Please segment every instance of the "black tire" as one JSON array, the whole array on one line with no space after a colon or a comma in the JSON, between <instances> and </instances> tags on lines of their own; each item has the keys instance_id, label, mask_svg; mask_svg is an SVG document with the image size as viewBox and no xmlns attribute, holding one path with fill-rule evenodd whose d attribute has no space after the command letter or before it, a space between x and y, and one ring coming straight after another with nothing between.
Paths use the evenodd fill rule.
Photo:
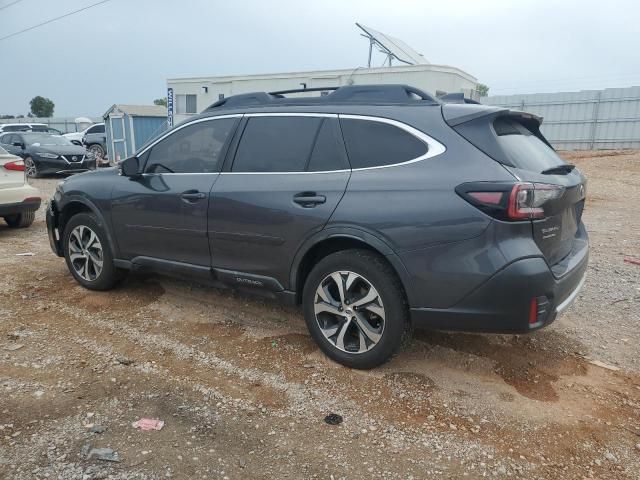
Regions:
<instances>
[{"instance_id":1,"label":"black tire","mask_svg":"<svg viewBox=\"0 0 640 480\"><path fill-rule=\"evenodd\" d=\"M24 160L26 177L31 178L39 178L40 174L38 170L36 162L30 156L26 156Z\"/></svg>"},{"instance_id":2,"label":"black tire","mask_svg":"<svg viewBox=\"0 0 640 480\"><path fill-rule=\"evenodd\" d=\"M6 222L10 228L25 228L30 226L34 222L35 218L35 210L30 210L32 211L23 212L19 214L12 215L4 217Z\"/></svg>"},{"instance_id":3,"label":"black tire","mask_svg":"<svg viewBox=\"0 0 640 480\"><path fill-rule=\"evenodd\" d=\"M63 234L63 251L68 268L71 273L78 282L84 287L91 290L111 290L124 276L123 272L114 266L112 250L103 226L95 215L91 213L80 213L75 215L69 220L65 226ZM69 246L71 239L71 235L75 228L81 226L88 227L97 237L100 243L102 251L102 268L99 274L95 278L91 279L83 278L76 270L70 258L71 251Z\"/></svg>"},{"instance_id":4,"label":"black tire","mask_svg":"<svg viewBox=\"0 0 640 480\"><path fill-rule=\"evenodd\" d=\"M305 321L312 337L326 355L337 362L349 367L359 369L370 369L378 366L389 360L410 336L411 330L408 307L403 288L397 274L384 258L377 254L367 250L354 249L337 252L324 258L316 264L306 279L302 299ZM316 299L319 298L316 292L320 285L334 272L351 272L364 278L377 292L384 308L384 326L379 340L368 350L357 353L350 353L339 348L323 334L314 310Z\"/></svg>"}]
</instances>

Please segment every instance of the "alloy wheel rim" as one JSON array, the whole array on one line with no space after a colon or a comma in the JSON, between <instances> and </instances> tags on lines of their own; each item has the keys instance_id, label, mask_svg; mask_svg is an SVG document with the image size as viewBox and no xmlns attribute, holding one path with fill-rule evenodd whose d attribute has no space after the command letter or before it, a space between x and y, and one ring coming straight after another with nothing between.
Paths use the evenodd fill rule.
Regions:
<instances>
[{"instance_id":1,"label":"alloy wheel rim","mask_svg":"<svg viewBox=\"0 0 640 480\"><path fill-rule=\"evenodd\" d=\"M374 285L361 275L350 271L338 271L326 276L320 283L316 290L314 298L314 312L317 323L323 335L334 347L344 352L352 354L359 354L369 351L377 345L382 337L385 325L385 310L380 296Z\"/></svg>"},{"instance_id":2,"label":"alloy wheel rim","mask_svg":"<svg viewBox=\"0 0 640 480\"><path fill-rule=\"evenodd\" d=\"M24 162L25 166L26 174L29 177L33 177L37 174L37 169L35 164L31 158L27 158Z\"/></svg>"},{"instance_id":3,"label":"alloy wheel rim","mask_svg":"<svg viewBox=\"0 0 640 480\"><path fill-rule=\"evenodd\" d=\"M103 157L103 151L101 147L93 145L89 150L90 151L93 153L96 159L102 159Z\"/></svg>"},{"instance_id":4,"label":"alloy wheel rim","mask_svg":"<svg viewBox=\"0 0 640 480\"><path fill-rule=\"evenodd\" d=\"M68 245L70 263L76 274L86 281L95 281L100 275L102 271L104 258L102 245L96 233L88 227L83 225L79 225L73 229L70 235Z\"/></svg>"}]
</instances>

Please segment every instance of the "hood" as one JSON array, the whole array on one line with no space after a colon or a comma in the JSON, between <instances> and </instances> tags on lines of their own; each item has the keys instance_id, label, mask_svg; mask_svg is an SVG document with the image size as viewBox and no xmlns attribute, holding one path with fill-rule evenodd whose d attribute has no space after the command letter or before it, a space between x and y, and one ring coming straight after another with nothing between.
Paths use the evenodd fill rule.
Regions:
<instances>
[{"instance_id":1,"label":"hood","mask_svg":"<svg viewBox=\"0 0 640 480\"><path fill-rule=\"evenodd\" d=\"M85 148L81 146L73 145L43 145L37 146L32 145L28 148L34 152L43 152L55 154L60 155L77 155L81 156L86 154L87 152Z\"/></svg>"}]
</instances>

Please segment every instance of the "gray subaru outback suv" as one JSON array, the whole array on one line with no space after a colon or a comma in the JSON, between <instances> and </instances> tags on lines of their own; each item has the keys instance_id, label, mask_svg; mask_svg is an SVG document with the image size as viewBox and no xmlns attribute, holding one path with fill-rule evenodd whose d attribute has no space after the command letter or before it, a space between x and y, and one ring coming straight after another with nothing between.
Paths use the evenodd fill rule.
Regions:
<instances>
[{"instance_id":1,"label":"gray subaru outback suv","mask_svg":"<svg viewBox=\"0 0 640 480\"><path fill-rule=\"evenodd\" d=\"M105 290L114 287L127 271L152 271L268 296L301 306L312 337L329 357L352 368L372 368L391 358L414 325L440 329L491 332L529 332L549 324L574 300L583 282L588 258L588 238L581 218L585 200L585 179L577 169L561 160L539 130L541 119L522 112L465 103L446 103L412 87L401 85L342 86L326 96L290 98L287 92L244 94L226 98L153 140L117 167L78 175L59 185L46 216L52 250L65 259L72 276L87 289Z\"/></svg>"}]
</instances>

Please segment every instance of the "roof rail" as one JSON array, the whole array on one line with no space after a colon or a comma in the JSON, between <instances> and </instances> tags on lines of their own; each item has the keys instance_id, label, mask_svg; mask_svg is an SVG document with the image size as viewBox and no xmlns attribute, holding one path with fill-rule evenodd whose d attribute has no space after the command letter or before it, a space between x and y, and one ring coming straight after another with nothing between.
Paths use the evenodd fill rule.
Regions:
<instances>
[{"instance_id":1,"label":"roof rail","mask_svg":"<svg viewBox=\"0 0 640 480\"><path fill-rule=\"evenodd\" d=\"M337 87L317 87L302 89L276 91L268 93L264 92L258 92L234 95L221 100L208 107L206 111L221 108L227 108L253 106L279 105L318 105L339 103L344 104L415 104L419 102L425 102L425 104L436 105L440 103L435 97L421 90L411 86L399 84L382 84L378 85L353 85ZM285 94L324 91L333 91L327 95L316 97L285 97Z\"/></svg>"},{"instance_id":2,"label":"roof rail","mask_svg":"<svg viewBox=\"0 0 640 480\"><path fill-rule=\"evenodd\" d=\"M270 95L279 96L283 98L285 94L298 93L310 92L323 91L327 91L331 90L334 91L342 87L314 87L310 88L294 89L269 92Z\"/></svg>"}]
</instances>

